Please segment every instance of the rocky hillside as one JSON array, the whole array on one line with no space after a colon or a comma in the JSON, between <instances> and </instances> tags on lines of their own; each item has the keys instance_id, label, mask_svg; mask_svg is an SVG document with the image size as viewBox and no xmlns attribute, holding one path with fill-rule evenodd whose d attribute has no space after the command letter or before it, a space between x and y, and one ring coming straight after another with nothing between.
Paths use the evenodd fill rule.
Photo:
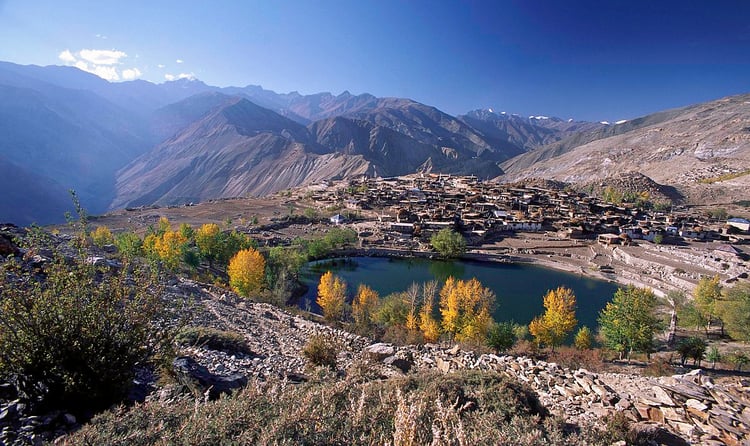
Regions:
<instances>
[{"instance_id":1,"label":"rocky hillside","mask_svg":"<svg viewBox=\"0 0 750 446\"><path fill-rule=\"evenodd\" d=\"M614 126L597 134L577 135L578 144L569 139L536 150L504 163L503 167L507 174L502 180L507 181L530 177L539 177L574 183L586 183L626 172L638 172L661 184L674 187L692 203L730 203L743 198L750 183L750 130L750 95L740 95L648 116L639 120Z\"/></svg>"},{"instance_id":2,"label":"rocky hillside","mask_svg":"<svg viewBox=\"0 0 750 446\"><path fill-rule=\"evenodd\" d=\"M336 366L342 375L351 377L352 381L393 379L428 372L450 375L469 370L505 376L532 391L546 410L577 430L604 429L607 417L615 413L623 414L631 423L631 437L646 444L647 439L662 444L738 444L749 439L747 435L750 424L746 383L741 381L719 384L699 370L682 375L656 378L620 373L596 373L583 369L571 370L556 364L529 358L477 353L454 346L425 345L421 346L399 346L373 342L365 338L319 324L267 304L249 302L230 293L210 286L183 279L173 283L167 290L176 299L190 298L194 304L192 324L241 333L252 352L243 354L194 346L185 348L176 363L192 364L182 372L194 375L208 395L209 386L221 386L226 390L256 379L265 382L279 378L298 383L311 379L307 362L301 353L308 340L315 335L325 336L339 347ZM148 397L151 401L175 404L174 389L164 388Z\"/></svg>"},{"instance_id":3,"label":"rocky hillside","mask_svg":"<svg viewBox=\"0 0 750 446\"><path fill-rule=\"evenodd\" d=\"M465 125L436 109L411 102L389 101L358 119L342 117L324 119L305 127L294 121L244 99L215 93L204 93L158 110L155 130L163 135L175 133L151 151L132 162L117 174L116 196L112 203L113 208L155 204L166 205L203 201L207 199L269 194L287 188L334 178L360 175L385 176L403 175L419 171L436 171L457 174L476 174L491 179L502 172L496 165L510 155L499 150Z\"/></svg>"}]
</instances>

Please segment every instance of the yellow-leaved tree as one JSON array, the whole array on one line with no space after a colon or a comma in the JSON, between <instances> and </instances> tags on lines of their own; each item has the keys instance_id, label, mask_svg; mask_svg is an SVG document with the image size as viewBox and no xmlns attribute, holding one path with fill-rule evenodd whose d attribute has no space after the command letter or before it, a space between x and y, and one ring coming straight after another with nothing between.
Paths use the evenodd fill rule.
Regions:
<instances>
[{"instance_id":1,"label":"yellow-leaved tree","mask_svg":"<svg viewBox=\"0 0 750 446\"><path fill-rule=\"evenodd\" d=\"M419 329L421 330L426 342L435 342L439 339L441 332L440 325L434 316L434 302L438 284L436 281L431 281L423 284L423 303L419 313Z\"/></svg>"},{"instance_id":2,"label":"yellow-leaved tree","mask_svg":"<svg viewBox=\"0 0 750 446\"><path fill-rule=\"evenodd\" d=\"M231 287L239 294L246 297L259 293L263 284L265 273L265 259L258 251L252 248L239 250L232 258L229 263L227 270Z\"/></svg>"},{"instance_id":3,"label":"yellow-leaved tree","mask_svg":"<svg viewBox=\"0 0 750 446\"><path fill-rule=\"evenodd\" d=\"M325 319L329 321L338 321L343 318L345 306L346 284L342 279L335 275L330 270L321 276L318 288L318 296L316 302L321 308Z\"/></svg>"},{"instance_id":4,"label":"yellow-leaved tree","mask_svg":"<svg viewBox=\"0 0 750 446\"><path fill-rule=\"evenodd\" d=\"M180 232L168 230L161 235L155 238L153 247L154 251L159 258L168 269L175 270L180 264L182 258L184 246L188 240Z\"/></svg>"},{"instance_id":5,"label":"yellow-leaved tree","mask_svg":"<svg viewBox=\"0 0 750 446\"><path fill-rule=\"evenodd\" d=\"M534 337L538 345L545 345L550 346L553 351L555 347L561 345L565 338L573 329L578 324L575 316L576 298L572 290L561 286L554 290L549 290L543 299L543 304L546 310L543 314L533 319L529 326L529 331Z\"/></svg>"},{"instance_id":6,"label":"yellow-leaved tree","mask_svg":"<svg viewBox=\"0 0 750 446\"><path fill-rule=\"evenodd\" d=\"M220 256L222 248L222 233L220 227L214 223L207 223L198 228L195 234L195 242L201 256L209 261L209 267L213 267L213 261L217 259Z\"/></svg>"},{"instance_id":7,"label":"yellow-leaved tree","mask_svg":"<svg viewBox=\"0 0 750 446\"><path fill-rule=\"evenodd\" d=\"M368 286L363 284L360 284L352 305L352 313L356 326L362 329L367 329L371 327L372 323L372 318L379 304L379 297L378 293Z\"/></svg>"},{"instance_id":8,"label":"yellow-leaved tree","mask_svg":"<svg viewBox=\"0 0 750 446\"><path fill-rule=\"evenodd\" d=\"M454 336L456 340L483 343L493 320L491 316L491 310L495 300L495 295L491 290L485 287L475 278L468 281L460 280L449 277L440 292L440 311L442 315L442 327L444 331Z\"/></svg>"}]
</instances>

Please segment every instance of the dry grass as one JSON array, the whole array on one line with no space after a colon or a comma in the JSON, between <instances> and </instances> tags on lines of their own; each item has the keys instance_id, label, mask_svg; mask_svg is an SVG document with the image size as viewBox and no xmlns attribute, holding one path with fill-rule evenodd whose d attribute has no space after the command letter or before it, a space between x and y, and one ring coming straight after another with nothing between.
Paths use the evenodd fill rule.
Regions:
<instances>
[{"instance_id":1,"label":"dry grass","mask_svg":"<svg viewBox=\"0 0 750 446\"><path fill-rule=\"evenodd\" d=\"M149 402L130 409L119 409L99 415L75 434L63 440L61 444L156 445L209 445L232 444L275 445L317 444L324 445L523 445L606 444L606 435L595 431L578 434L565 432L561 424L551 419L530 390L497 374L464 372L450 375L426 373L381 381L356 382L331 379L294 386L283 381L253 382L241 393L212 402L198 403L187 401L169 403Z\"/></svg>"}]
</instances>

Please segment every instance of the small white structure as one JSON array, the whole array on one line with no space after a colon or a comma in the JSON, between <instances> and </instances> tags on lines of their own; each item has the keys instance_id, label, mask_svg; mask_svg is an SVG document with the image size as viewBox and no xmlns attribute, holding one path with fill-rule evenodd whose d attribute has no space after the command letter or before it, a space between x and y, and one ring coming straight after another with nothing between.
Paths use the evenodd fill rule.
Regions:
<instances>
[{"instance_id":1,"label":"small white structure","mask_svg":"<svg viewBox=\"0 0 750 446\"><path fill-rule=\"evenodd\" d=\"M343 215L339 214L333 215L335 216L330 217L330 222L337 225L344 223L346 220L346 219Z\"/></svg>"},{"instance_id":2,"label":"small white structure","mask_svg":"<svg viewBox=\"0 0 750 446\"><path fill-rule=\"evenodd\" d=\"M746 232L750 231L750 220L742 218L731 218L727 220L727 225L737 228L741 231Z\"/></svg>"}]
</instances>

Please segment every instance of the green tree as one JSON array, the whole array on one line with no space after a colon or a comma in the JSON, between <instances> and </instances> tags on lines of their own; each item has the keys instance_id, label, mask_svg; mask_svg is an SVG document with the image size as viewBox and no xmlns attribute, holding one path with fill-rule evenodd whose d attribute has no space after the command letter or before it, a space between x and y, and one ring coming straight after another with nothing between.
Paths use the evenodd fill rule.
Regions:
<instances>
[{"instance_id":1,"label":"green tree","mask_svg":"<svg viewBox=\"0 0 750 446\"><path fill-rule=\"evenodd\" d=\"M561 345L565 338L577 324L577 320L575 316L576 298L572 290L565 287L558 287L557 289L549 291L543 298L543 304L546 310L544 314L535 318L529 325L529 331L535 339L538 345L546 345L551 347L553 351L555 347Z\"/></svg>"},{"instance_id":2,"label":"green tree","mask_svg":"<svg viewBox=\"0 0 750 446\"><path fill-rule=\"evenodd\" d=\"M676 349L680 353L681 359L681 365L685 366L685 363L688 358L693 359L694 365L699 365L704 356L707 346L706 342L704 340L697 337L690 337L681 341Z\"/></svg>"},{"instance_id":3,"label":"green tree","mask_svg":"<svg viewBox=\"0 0 750 446\"><path fill-rule=\"evenodd\" d=\"M593 337L591 331L587 326L582 326L578 331L575 336L574 341L574 345L576 349L581 350L587 350L591 349L593 342Z\"/></svg>"},{"instance_id":4,"label":"green tree","mask_svg":"<svg viewBox=\"0 0 750 446\"><path fill-rule=\"evenodd\" d=\"M706 355L706 360L711 362L711 368L714 369L717 362L721 361L722 360L722 356L720 352L716 346L712 346L707 350Z\"/></svg>"},{"instance_id":5,"label":"green tree","mask_svg":"<svg viewBox=\"0 0 750 446\"><path fill-rule=\"evenodd\" d=\"M726 326L728 334L734 339L747 342L750 341L750 284L746 283L739 283L730 288L724 290L724 298L716 303L716 310L719 315Z\"/></svg>"},{"instance_id":6,"label":"green tree","mask_svg":"<svg viewBox=\"0 0 750 446\"><path fill-rule=\"evenodd\" d=\"M700 312L702 318L707 321L705 328L707 336L713 323L717 321L721 323L723 335L723 324L718 317L717 310L717 302L721 297L722 287L721 289L720 280L717 275L712 277L704 277L700 279L694 291L694 300L696 309Z\"/></svg>"},{"instance_id":7,"label":"green tree","mask_svg":"<svg viewBox=\"0 0 750 446\"><path fill-rule=\"evenodd\" d=\"M142 254L143 241L138 235L132 232L125 232L115 235L114 243L120 253L127 259L132 259Z\"/></svg>"},{"instance_id":8,"label":"green tree","mask_svg":"<svg viewBox=\"0 0 750 446\"><path fill-rule=\"evenodd\" d=\"M604 344L609 348L619 353L621 360L624 354L629 360L632 351L642 351L648 353L652 352L654 332L659 328L659 321L655 314L655 309L657 301L655 296L649 289L629 287L617 289L612 301L607 303L605 307L600 313L599 320L600 330L604 340Z\"/></svg>"},{"instance_id":9,"label":"green tree","mask_svg":"<svg viewBox=\"0 0 750 446\"><path fill-rule=\"evenodd\" d=\"M225 248L225 239L219 226L215 222L201 225L195 233L195 242L201 256L209 262L209 267L213 267L213 262L219 259Z\"/></svg>"},{"instance_id":10,"label":"green tree","mask_svg":"<svg viewBox=\"0 0 750 446\"><path fill-rule=\"evenodd\" d=\"M430 238L430 245L444 258L454 258L459 257L465 253L466 249L466 241L462 235L448 228L446 228L441 230Z\"/></svg>"}]
</instances>

